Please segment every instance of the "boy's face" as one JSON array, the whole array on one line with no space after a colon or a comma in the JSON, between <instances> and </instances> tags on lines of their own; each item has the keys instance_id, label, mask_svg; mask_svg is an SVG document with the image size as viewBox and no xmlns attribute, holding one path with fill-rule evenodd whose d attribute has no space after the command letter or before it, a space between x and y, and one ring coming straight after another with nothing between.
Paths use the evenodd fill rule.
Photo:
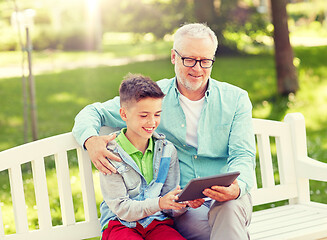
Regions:
<instances>
[{"instance_id":1,"label":"boy's face","mask_svg":"<svg viewBox=\"0 0 327 240\"><path fill-rule=\"evenodd\" d=\"M158 126L160 122L160 118L162 102L162 99L158 98L152 98L148 97L141 100L137 102L131 102L121 107L120 112L121 118L126 122L127 128L126 136L131 142L141 140L148 140L152 135L155 130Z\"/></svg>"}]
</instances>

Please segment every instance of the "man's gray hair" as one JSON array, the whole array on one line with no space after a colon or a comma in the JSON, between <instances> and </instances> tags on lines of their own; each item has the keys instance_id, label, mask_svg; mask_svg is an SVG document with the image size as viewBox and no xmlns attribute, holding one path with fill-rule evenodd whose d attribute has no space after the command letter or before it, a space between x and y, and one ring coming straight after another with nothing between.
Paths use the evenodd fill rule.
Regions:
<instances>
[{"instance_id":1,"label":"man's gray hair","mask_svg":"<svg viewBox=\"0 0 327 240\"><path fill-rule=\"evenodd\" d=\"M216 34L204 23L193 23L189 24L186 24L179 28L176 32L174 36L174 44L173 46L175 50L180 45L183 40L184 37L197 38L205 38L210 37L214 45L216 50L218 46L218 40Z\"/></svg>"}]
</instances>

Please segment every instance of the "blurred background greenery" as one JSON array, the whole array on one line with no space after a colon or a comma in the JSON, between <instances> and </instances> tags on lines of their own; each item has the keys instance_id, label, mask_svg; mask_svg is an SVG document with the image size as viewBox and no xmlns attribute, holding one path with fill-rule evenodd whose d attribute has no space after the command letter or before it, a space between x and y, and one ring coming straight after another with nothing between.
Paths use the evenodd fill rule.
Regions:
<instances>
[{"instance_id":1,"label":"blurred background greenery","mask_svg":"<svg viewBox=\"0 0 327 240\"><path fill-rule=\"evenodd\" d=\"M324 0L288 1L287 8L289 34L294 53L293 63L296 68L300 89L294 93L280 95L277 90L273 35L274 27L272 23L269 2L264 0L135 0L109 1L73 0L69 1L57 0L28 0L20 1L0 0L0 143L0 151L23 144L26 140L24 136L22 73L27 77L27 65L26 53L19 41L19 35L24 46L25 38L24 31L13 27L16 19L12 17L16 6L18 11L29 9L35 10L34 23L31 29L33 48L33 69L35 81L39 139L71 131L76 114L86 105L97 101L102 102L117 95L120 81L128 72L139 73L149 76L154 80L173 77L174 70L169 58L173 33L183 22L205 21L219 36L219 47L212 73L213 78L236 85L248 91L253 105L253 117L276 120L282 120L287 113L300 112L305 116L308 139L308 152L310 157L327 163L327 68L326 64L327 48L327 6ZM10 187L7 171L1 171L0 176L0 207L2 212L6 233L16 232L11 208ZM23 164L23 173L30 229L38 228L37 211L35 207L34 187L30 164ZM60 209L53 156L46 159L49 188L53 189L50 200L54 225L61 224ZM74 197L76 220L81 221L83 217L76 153L69 153L71 169L71 181ZM327 203L327 183L311 181L311 200ZM278 170L275 153L273 149L276 182L278 183ZM98 185L96 176L97 204L102 200ZM272 205L255 207L256 209L285 204L281 202ZM29 128L27 142L33 139ZM214 8L201 7L208 4Z\"/></svg>"}]
</instances>

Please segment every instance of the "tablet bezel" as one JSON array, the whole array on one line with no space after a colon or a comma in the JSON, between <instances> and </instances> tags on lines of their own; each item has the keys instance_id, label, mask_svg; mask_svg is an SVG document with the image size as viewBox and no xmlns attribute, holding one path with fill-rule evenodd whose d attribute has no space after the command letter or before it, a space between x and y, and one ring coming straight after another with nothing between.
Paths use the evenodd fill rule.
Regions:
<instances>
[{"instance_id":1,"label":"tablet bezel","mask_svg":"<svg viewBox=\"0 0 327 240\"><path fill-rule=\"evenodd\" d=\"M180 198L175 202L180 202L198 199L208 197L202 194L203 190L207 188L211 188L213 186L223 186L227 187L230 186L233 181L240 175L240 171L234 171L236 172L231 172L205 177L191 179L178 196Z\"/></svg>"}]
</instances>

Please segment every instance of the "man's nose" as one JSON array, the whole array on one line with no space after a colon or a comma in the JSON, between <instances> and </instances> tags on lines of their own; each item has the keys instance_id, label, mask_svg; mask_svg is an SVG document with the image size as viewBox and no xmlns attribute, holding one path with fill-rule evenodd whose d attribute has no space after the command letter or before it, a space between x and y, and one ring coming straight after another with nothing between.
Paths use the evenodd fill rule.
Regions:
<instances>
[{"instance_id":1,"label":"man's nose","mask_svg":"<svg viewBox=\"0 0 327 240\"><path fill-rule=\"evenodd\" d=\"M198 71L201 70L200 61L197 61L195 65L192 67L193 69Z\"/></svg>"}]
</instances>

